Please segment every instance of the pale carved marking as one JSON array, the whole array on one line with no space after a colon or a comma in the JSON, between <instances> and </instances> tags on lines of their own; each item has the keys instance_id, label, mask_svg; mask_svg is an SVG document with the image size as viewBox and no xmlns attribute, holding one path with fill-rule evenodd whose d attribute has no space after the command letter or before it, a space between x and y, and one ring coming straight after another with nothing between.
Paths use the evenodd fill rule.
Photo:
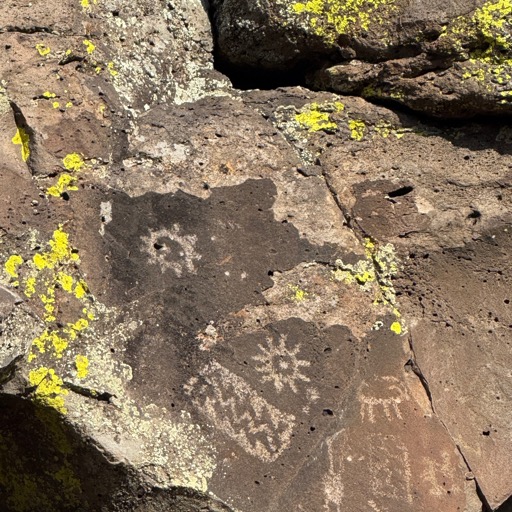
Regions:
<instances>
[{"instance_id":1,"label":"pale carved marking","mask_svg":"<svg viewBox=\"0 0 512 512\"><path fill-rule=\"evenodd\" d=\"M343 512L342 503L344 495L343 476L340 460L342 455L339 450L334 451L333 444L343 432L341 430L326 440L329 465L328 470L323 479L324 495L324 510L328 512Z\"/></svg>"},{"instance_id":2,"label":"pale carved marking","mask_svg":"<svg viewBox=\"0 0 512 512\"><path fill-rule=\"evenodd\" d=\"M198 378L192 378L184 389L194 398L192 400L199 410L216 428L235 441L248 453L264 462L274 462L290 444L291 437L295 422L295 417L278 409L267 401L243 379L222 366L217 361L213 361L201 370L200 374L206 383L198 386Z\"/></svg>"},{"instance_id":3,"label":"pale carved marking","mask_svg":"<svg viewBox=\"0 0 512 512\"><path fill-rule=\"evenodd\" d=\"M277 341L271 337L267 337L264 344L257 344L261 353L251 358L259 363L255 368L259 372L263 375L262 380L265 382L272 382L278 392L281 392L287 385L294 393L298 393L298 385L300 381L305 382L310 382L309 378L301 372L301 368L310 367L310 362L296 357L300 350L300 345L296 345L292 347L287 346L287 335L280 335Z\"/></svg>"},{"instance_id":4,"label":"pale carved marking","mask_svg":"<svg viewBox=\"0 0 512 512\"><path fill-rule=\"evenodd\" d=\"M449 453L444 452L442 455L442 463L429 458L424 458L425 468L422 474L422 478L431 484L429 487L429 493L433 496L440 498L446 495L448 490L453 491L446 481L449 477L451 485L452 481L452 466Z\"/></svg>"},{"instance_id":5,"label":"pale carved marking","mask_svg":"<svg viewBox=\"0 0 512 512\"><path fill-rule=\"evenodd\" d=\"M385 376L375 379L368 383L363 383L359 395L361 403L361 416L363 421L367 420L375 424L377 411L381 411L390 422L395 417L402 420L400 408L400 404L408 399L409 395L404 385L398 378L391 376Z\"/></svg>"},{"instance_id":6,"label":"pale carved marking","mask_svg":"<svg viewBox=\"0 0 512 512\"><path fill-rule=\"evenodd\" d=\"M392 501L396 506L390 510L401 510L403 503L413 503L411 462L407 448L398 437L392 435L370 434L366 439L366 447L356 447L355 453L350 447L350 434L346 431L342 430L327 439L328 469L322 480L324 492L323 511L328 512L348 512L351 499L365 500L372 511L379 512L389 512L383 504ZM345 497L345 486L350 485L354 490L354 485L360 477L364 478L364 488L359 481L355 488L359 488L361 492L360 496Z\"/></svg>"},{"instance_id":7,"label":"pale carved marking","mask_svg":"<svg viewBox=\"0 0 512 512\"><path fill-rule=\"evenodd\" d=\"M410 456L406 446L402 443L398 437L391 435L384 436L379 434L374 434L369 437L368 442L371 448L371 454L368 463L369 480L372 497L396 500L397 504L406 501L412 504L413 498L411 487L412 472L411 469Z\"/></svg>"},{"instance_id":8,"label":"pale carved marking","mask_svg":"<svg viewBox=\"0 0 512 512\"><path fill-rule=\"evenodd\" d=\"M201 259L201 255L196 252L195 247L197 240L197 235L180 235L180 226L175 223L171 229L164 228L157 230L150 230L150 235L140 237L144 243L143 249L149 256L149 263L158 266L163 274L168 270L173 270L177 277L181 277L184 271L193 274L198 273L194 262Z\"/></svg>"}]
</instances>

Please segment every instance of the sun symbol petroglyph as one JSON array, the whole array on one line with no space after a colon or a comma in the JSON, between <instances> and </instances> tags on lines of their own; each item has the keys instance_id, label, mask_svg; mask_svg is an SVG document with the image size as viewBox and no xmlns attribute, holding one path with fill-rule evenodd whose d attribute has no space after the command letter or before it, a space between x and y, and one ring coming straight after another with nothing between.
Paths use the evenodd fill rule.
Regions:
<instances>
[{"instance_id":1,"label":"sun symbol petroglyph","mask_svg":"<svg viewBox=\"0 0 512 512\"><path fill-rule=\"evenodd\" d=\"M393 414L397 419L402 419L402 417L399 406L403 401L408 399L408 394L402 383L396 377L390 376L383 376L369 383L365 382L362 386L360 393L361 407L361 416L364 421L367 417L371 423L375 423L375 409L382 409L386 418L391 422Z\"/></svg>"},{"instance_id":2,"label":"sun symbol petroglyph","mask_svg":"<svg viewBox=\"0 0 512 512\"><path fill-rule=\"evenodd\" d=\"M142 250L149 255L149 263L159 266L162 273L169 269L173 270L177 277L181 277L185 270L194 275L197 271L194 262L201 259L201 255L196 252L195 247L197 240L197 235L180 235L180 226L175 223L171 229L150 230L150 235L141 237L145 245Z\"/></svg>"},{"instance_id":3,"label":"sun symbol petroglyph","mask_svg":"<svg viewBox=\"0 0 512 512\"><path fill-rule=\"evenodd\" d=\"M309 361L299 359L297 355L300 351L300 345L290 348L286 347L287 335L281 335L277 344L272 337L266 337L266 344L258 344L261 353L251 358L261 363L254 369L263 374L262 380L265 382L271 381L279 393L288 385L295 394L298 390L297 385L299 381L307 382L311 381L308 377L301 373L301 368L311 366Z\"/></svg>"}]
</instances>

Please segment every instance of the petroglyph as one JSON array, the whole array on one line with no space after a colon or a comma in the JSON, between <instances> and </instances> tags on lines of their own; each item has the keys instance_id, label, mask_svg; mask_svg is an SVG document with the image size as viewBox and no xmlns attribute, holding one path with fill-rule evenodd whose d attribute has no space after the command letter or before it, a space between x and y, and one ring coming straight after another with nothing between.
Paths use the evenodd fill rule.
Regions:
<instances>
[{"instance_id":1,"label":"petroglyph","mask_svg":"<svg viewBox=\"0 0 512 512\"><path fill-rule=\"evenodd\" d=\"M329 464L329 468L323 480L324 493L324 510L328 512L342 512L342 502L344 495L343 476L339 467L342 454L338 450L337 453L333 453L333 444L343 432L341 430L326 440Z\"/></svg>"},{"instance_id":2,"label":"petroglyph","mask_svg":"<svg viewBox=\"0 0 512 512\"><path fill-rule=\"evenodd\" d=\"M263 398L246 382L241 378L222 366L217 361L213 361L201 370L200 374L205 383L198 386L199 379L195 378L191 379L185 389L187 393L193 396L193 402L209 421L220 431L234 440L249 454L267 463L275 461L290 444L291 436L295 423L295 417L278 409Z\"/></svg>"},{"instance_id":3,"label":"petroglyph","mask_svg":"<svg viewBox=\"0 0 512 512\"><path fill-rule=\"evenodd\" d=\"M298 390L297 386L300 381L307 382L311 381L308 377L301 373L301 368L310 366L310 362L298 358L297 355L300 351L300 345L290 348L286 346L287 335L280 335L277 342L270 336L266 338L265 344L258 344L261 353L252 358L260 363L256 368L257 371L263 374L262 380L265 382L272 382L279 393L287 386L296 394Z\"/></svg>"},{"instance_id":4,"label":"petroglyph","mask_svg":"<svg viewBox=\"0 0 512 512\"><path fill-rule=\"evenodd\" d=\"M368 419L371 423L375 423L376 410L380 409L388 420L391 421L394 415L397 419L402 419L402 417L399 406L403 401L408 399L408 393L405 387L396 377L390 376L384 376L373 380L369 383L365 382L362 386L359 395L361 403L361 414L362 420Z\"/></svg>"},{"instance_id":5,"label":"petroglyph","mask_svg":"<svg viewBox=\"0 0 512 512\"><path fill-rule=\"evenodd\" d=\"M170 230L164 228L157 230L150 230L150 235L141 237L144 243L143 249L149 256L149 263L160 267L161 272L163 273L170 269L174 271L177 277L181 277L184 271L194 274L197 272L194 262L201 259L201 255L196 252L195 247L197 240L196 235L179 235L180 229L179 224L174 224Z\"/></svg>"},{"instance_id":6,"label":"petroglyph","mask_svg":"<svg viewBox=\"0 0 512 512\"><path fill-rule=\"evenodd\" d=\"M448 487L446 481L448 476L451 476L452 472L452 466L449 454L444 452L442 455L442 463L438 461L428 458L424 459L425 470L423 471L422 478L431 484L429 487L429 493L432 495L440 498L446 495L447 491L453 492L449 486Z\"/></svg>"},{"instance_id":7,"label":"petroglyph","mask_svg":"<svg viewBox=\"0 0 512 512\"><path fill-rule=\"evenodd\" d=\"M411 471L410 456L406 446L402 443L398 437L391 435L374 434L369 437L368 442L372 448L368 466L369 486L373 497L379 498L392 499L402 504L405 499L408 503L412 503L413 497L411 490Z\"/></svg>"}]
</instances>

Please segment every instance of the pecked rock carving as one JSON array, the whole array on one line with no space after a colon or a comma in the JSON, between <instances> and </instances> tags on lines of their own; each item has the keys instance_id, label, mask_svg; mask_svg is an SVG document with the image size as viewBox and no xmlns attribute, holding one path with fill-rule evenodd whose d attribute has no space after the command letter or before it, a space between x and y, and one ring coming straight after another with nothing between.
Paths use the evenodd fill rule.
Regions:
<instances>
[{"instance_id":1,"label":"pecked rock carving","mask_svg":"<svg viewBox=\"0 0 512 512\"><path fill-rule=\"evenodd\" d=\"M512 8L507 0L467 0L425 3L401 0L236 0L188 1L53 0L4 2L0 10L0 277L0 510L7 512L237 511L242 512L472 512L507 511L512 499L511 330L512 132L508 125Z\"/></svg>"}]
</instances>

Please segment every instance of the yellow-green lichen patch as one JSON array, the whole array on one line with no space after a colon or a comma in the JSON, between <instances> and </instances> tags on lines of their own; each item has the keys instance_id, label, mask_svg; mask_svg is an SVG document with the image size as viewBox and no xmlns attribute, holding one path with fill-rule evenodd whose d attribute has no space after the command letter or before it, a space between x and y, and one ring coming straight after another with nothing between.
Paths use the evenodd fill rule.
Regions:
<instances>
[{"instance_id":1,"label":"yellow-green lichen patch","mask_svg":"<svg viewBox=\"0 0 512 512\"><path fill-rule=\"evenodd\" d=\"M16 133L12 139L12 142L17 145L21 145L21 152L22 159L25 163L30 156L30 149L29 145L30 141L29 136L25 129L21 128L18 128Z\"/></svg>"},{"instance_id":2,"label":"yellow-green lichen patch","mask_svg":"<svg viewBox=\"0 0 512 512\"><path fill-rule=\"evenodd\" d=\"M353 140L360 141L363 139L365 132L366 128L366 124L361 120L352 119L354 120L349 120L349 123L350 135Z\"/></svg>"},{"instance_id":3,"label":"yellow-green lichen patch","mask_svg":"<svg viewBox=\"0 0 512 512\"><path fill-rule=\"evenodd\" d=\"M292 298L294 301L298 302L302 302L308 299L309 293L305 290L301 289L299 286L295 285L290 285L290 287L293 293Z\"/></svg>"},{"instance_id":4,"label":"yellow-green lichen patch","mask_svg":"<svg viewBox=\"0 0 512 512\"><path fill-rule=\"evenodd\" d=\"M77 177L68 173L64 173L59 176L57 183L47 189L47 194L54 197L60 197L65 193L72 191L76 191L79 189L76 185L77 181ZM62 161L65 169L71 172L79 173L85 165L85 163L82 156L77 153L71 153L66 155Z\"/></svg>"},{"instance_id":5,"label":"yellow-green lichen patch","mask_svg":"<svg viewBox=\"0 0 512 512\"><path fill-rule=\"evenodd\" d=\"M339 35L351 33L358 31L368 31L372 25L382 25L393 11L396 10L395 0L311 0L307 1L293 1L290 5L290 10L293 15L302 17L309 28L314 34L323 38L330 43L334 43Z\"/></svg>"},{"instance_id":6,"label":"yellow-green lichen patch","mask_svg":"<svg viewBox=\"0 0 512 512\"><path fill-rule=\"evenodd\" d=\"M295 116L295 120L301 128L306 129L311 132L323 131L330 132L335 131L338 127L337 123L332 120L331 115L334 113L338 113L344 110L344 105L340 102L335 102L323 104L313 103L304 106Z\"/></svg>"},{"instance_id":7,"label":"yellow-green lichen patch","mask_svg":"<svg viewBox=\"0 0 512 512\"><path fill-rule=\"evenodd\" d=\"M51 48L41 43L39 43L35 45L36 50L38 51L39 55L44 57L49 55L51 52Z\"/></svg>"},{"instance_id":8,"label":"yellow-green lichen patch","mask_svg":"<svg viewBox=\"0 0 512 512\"><path fill-rule=\"evenodd\" d=\"M392 135L396 137L397 139L401 139L407 133L411 133L413 130L410 128L398 127L394 126L390 123L385 121L379 121L374 127L376 134L383 138L387 138Z\"/></svg>"},{"instance_id":9,"label":"yellow-green lichen patch","mask_svg":"<svg viewBox=\"0 0 512 512\"><path fill-rule=\"evenodd\" d=\"M70 171L80 171L84 167L85 163L81 155L77 153L70 153L65 156L63 160L63 164L66 169Z\"/></svg>"},{"instance_id":10,"label":"yellow-green lichen patch","mask_svg":"<svg viewBox=\"0 0 512 512\"><path fill-rule=\"evenodd\" d=\"M107 67L107 69L109 73L112 77L116 77L119 73L115 68L115 66L114 62L110 61L112 62L108 62Z\"/></svg>"},{"instance_id":11,"label":"yellow-green lichen patch","mask_svg":"<svg viewBox=\"0 0 512 512\"><path fill-rule=\"evenodd\" d=\"M402 332L402 325L397 321L396 321L392 323L390 328L395 334L400 335Z\"/></svg>"},{"instance_id":12,"label":"yellow-green lichen patch","mask_svg":"<svg viewBox=\"0 0 512 512\"><path fill-rule=\"evenodd\" d=\"M399 270L399 264L392 244L381 245L366 237L364 244L365 252L365 258L358 261L354 264L349 264L340 259L336 261L337 268L333 273L335 279L350 285L356 284L374 296L372 301L375 306L383 306L394 315L395 319L390 328L395 334L401 334L405 332L405 327L400 319L401 315L399 311L395 291L392 280Z\"/></svg>"},{"instance_id":13,"label":"yellow-green lichen patch","mask_svg":"<svg viewBox=\"0 0 512 512\"><path fill-rule=\"evenodd\" d=\"M33 258L33 264L37 270L50 269L55 269L56 266L78 261L79 259L78 255L72 248L69 242L69 235L63 230L63 226L61 224L58 229L54 231L52 239L49 242L50 250L45 252L35 254Z\"/></svg>"},{"instance_id":14,"label":"yellow-green lichen patch","mask_svg":"<svg viewBox=\"0 0 512 512\"><path fill-rule=\"evenodd\" d=\"M23 264L23 258L15 253L9 257L4 266L6 272L10 278L14 280L12 284L17 287L19 284L18 277L19 279L18 271L18 267Z\"/></svg>"},{"instance_id":15,"label":"yellow-green lichen patch","mask_svg":"<svg viewBox=\"0 0 512 512\"><path fill-rule=\"evenodd\" d=\"M507 85L512 78L512 0L490 0L476 10L471 17L461 16L455 19L446 29L442 35L443 38L447 38L451 43L467 60L460 64L463 80L471 79L481 83L481 87L490 93L499 89L499 85ZM468 40L472 42L477 49L467 53Z\"/></svg>"},{"instance_id":16,"label":"yellow-green lichen patch","mask_svg":"<svg viewBox=\"0 0 512 512\"><path fill-rule=\"evenodd\" d=\"M43 97L48 99L55 98L56 96L56 94L49 91L44 91L42 95Z\"/></svg>"},{"instance_id":17,"label":"yellow-green lichen patch","mask_svg":"<svg viewBox=\"0 0 512 512\"><path fill-rule=\"evenodd\" d=\"M81 6L85 12L91 9L91 4L97 4L97 0L81 0Z\"/></svg>"},{"instance_id":18,"label":"yellow-green lichen patch","mask_svg":"<svg viewBox=\"0 0 512 512\"><path fill-rule=\"evenodd\" d=\"M90 327L90 322L96 319L93 311L94 303L84 280L75 275L79 261L78 253L71 246L68 235L61 224L54 232L48 243L48 250L36 253L31 260L25 261L17 255L12 255L5 264L5 270L8 276L13 277L13 272L24 285L22 291L28 298L36 296L43 311L43 319L45 326L44 331L33 339L28 362L33 363L43 354L45 363L30 371L29 378L31 385L36 386L35 398L55 408L60 412L65 412L64 397L67 393L63 386L62 379L52 367L52 359L57 361L62 359L72 343L86 330ZM61 311L58 306L57 290L73 297L73 301L66 300L63 304L70 304L75 301L72 311ZM84 359L77 359L80 363L79 374L83 375L88 365ZM73 321L64 321L62 315L73 318ZM28 276L24 279L19 279L19 274Z\"/></svg>"},{"instance_id":19,"label":"yellow-green lichen patch","mask_svg":"<svg viewBox=\"0 0 512 512\"><path fill-rule=\"evenodd\" d=\"M55 409L64 415L66 412L64 397L69 393L67 389L63 387L63 380L56 374L54 369L48 368L43 366L29 372L29 381L31 385L35 387L35 396L38 401Z\"/></svg>"},{"instance_id":20,"label":"yellow-green lichen patch","mask_svg":"<svg viewBox=\"0 0 512 512\"><path fill-rule=\"evenodd\" d=\"M85 39L84 41L83 39L83 45L84 45L87 52L90 55L95 51L96 47L89 39Z\"/></svg>"},{"instance_id":21,"label":"yellow-green lichen patch","mask_svg":"<svg viewBox=\"0 0 512 512\"><path fill-rule=\"evenodd\" d=\"M77 377L80 379L84 379L88 375L89 371L89 361L87 357L82 355L77 355L75 359L75 365L77 373Z\"/></svg>"},{"instance_id":22,"label":"yellow-green lichen patch","mask_svg":"<svg viewBox=\"0 0 512 512\"><path fill-rule=\"evenodd\" d=\"M76 177L65 173L60 175L56 184L52 186L47 189L47 194L55 197L59 197L66 192L71 191L75 191L79 188L74 184L78 181Z\"/></svg>"}]
</instances>

